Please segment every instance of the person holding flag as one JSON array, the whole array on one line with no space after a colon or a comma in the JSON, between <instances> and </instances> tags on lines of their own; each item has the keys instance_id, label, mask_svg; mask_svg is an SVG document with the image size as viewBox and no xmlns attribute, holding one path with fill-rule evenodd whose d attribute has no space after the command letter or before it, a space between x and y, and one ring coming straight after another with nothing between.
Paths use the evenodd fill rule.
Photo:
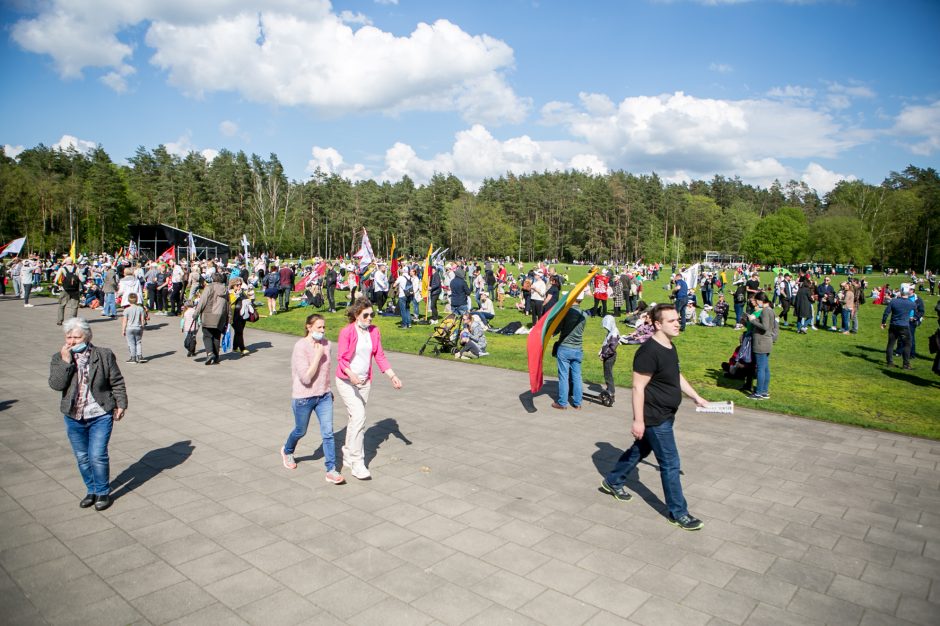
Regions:
<instances>
[{"instance_id":1,"label":"person holding flag","mask_svg":"<svg viewBox=\"0 0 940 626\"><path fill-rule=\"evenodd\" d=\"M581 368L583 359L583 332L586 324L587 316L580 308L584 295L583 290L576 295L574 304L568 309L554 333L560 335L557 345L557 349L553 351L557 359L558 382L558 399L551 404L554 409L564 410L568 408L569 396L571 400L571 406L576 410L580 410L583 398L583 389Z\"/></svg>"}]
</instances>

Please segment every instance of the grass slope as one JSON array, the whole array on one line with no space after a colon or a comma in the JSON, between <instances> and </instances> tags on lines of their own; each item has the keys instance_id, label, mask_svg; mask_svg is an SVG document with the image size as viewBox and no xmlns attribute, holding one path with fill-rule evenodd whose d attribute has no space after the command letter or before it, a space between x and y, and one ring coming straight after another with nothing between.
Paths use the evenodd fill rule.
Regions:
<instances>
[{"instance_id":1,"label":"grass slope","mask_svg":"<svg viewBox=\"0 0 940 626\"><path fill-rule=\"evenodd\" d=\"M938 298L923 293L928 316L917 332L917 347L922 357L913 361L914 371L886 368L884 350L888 334L879 327L883 308L866 299L859 316L859 335L847 335L821 330L800 336L793 330L793 315L790 328L783 328L771 356L771 399L761 402L748 400L740 390L741 381L724 378L720 363L726 361L739 341L740 331L728 328L689 327L677 340L683 374L708 400L725 400L782 413L936 439L940 439L940 377L933 375L927 348L928 338L938 326L934 308ZM488 335L488 357L464 364L468 367L483 366L482 377L499 375L493 368L527 371L525 336ZM386 350L416 354L432 332L432 326L413 326L409 331L398 328L398 317L379 317L376 322L381 329ZM603 383L603 370L597 353L606 335L598 319L590 319L585 332L584 383ZM251 327L298 335L302 335L304 318L314 310L305 307L259 321ZM614 378L618 387L630 387L635 346L620 346ZM667 302L666 279L644 284L644 299L648 302ZM497 310L495 326L526 319L513 308L508 297L506 311ZM346 319L342 313L326 314L328 338L335 340ZM568 272L569 288L588 272L586 267L560 265L558 270ZM885 279L876 274L868 277L869 284L900 284L902 278ZM555 374L553 359L547 354L544 365L547 380ZM619 401L614 410L630 412L628 404ZM761 282L771 283L771 273L764 273ZM449 354L434 357L429 350L426 358L450 358ZM633 330L620 323L622 334ZM591 298L586 298L584 305L590 308ZM337 292L339 302L346 293ZM258 309L266 316L266 306Z\"/></svg>"}]
</instances>

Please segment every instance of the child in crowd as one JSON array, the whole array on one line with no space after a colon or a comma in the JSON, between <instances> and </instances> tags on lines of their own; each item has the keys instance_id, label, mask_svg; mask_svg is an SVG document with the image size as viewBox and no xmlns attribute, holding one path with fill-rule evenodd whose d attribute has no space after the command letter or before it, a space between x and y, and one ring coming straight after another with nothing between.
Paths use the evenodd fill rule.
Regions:
<instances>
[{"instance_id":1,"label":"child in crowd","mask_svg":"<svg viewBox=\"0 0 940 626\"><path fill-rule=\"evenodd\" d=\"M602 320L602 327L607 330L608 334L599 352L599 356L602 361L607 393L613 401L615 394L615 389L613 371L617 356L617 351L620 341L620 334L614 317L610 315L606 315Z\"/></svg>"},{"instance_id":2,"label":"child in crowd","mask_svg":"<svg viewBox=\"0 0 940 626\"><path fill-rule=\"evenodd\" d=\"M127 297L129 304L122 313L122 334L126 337L129 353L128 363L147 363L142 354L142 337L149 315L139 302L139 295L131 292Z\"/></svg>"}]
</instances>

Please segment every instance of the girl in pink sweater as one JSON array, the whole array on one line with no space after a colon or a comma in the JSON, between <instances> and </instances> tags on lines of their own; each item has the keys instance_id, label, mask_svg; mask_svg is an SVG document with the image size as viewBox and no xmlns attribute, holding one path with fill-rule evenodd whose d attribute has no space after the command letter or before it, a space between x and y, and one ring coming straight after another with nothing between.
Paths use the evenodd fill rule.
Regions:
<instances>
[{"instance_id":1,"label":"girl in pink sweater","mask_svg":"<svg viewBox=\"0 0 940 626\"><path fill-rule=\"evenodd\" d=\"M370 479L371 475L365 464L363 445L364 437L365 411L372 380L372 359L389 378L394 388L400 389L402 384L391 368L382 348L380 330L372 324L373 310L371 300L359 296L346 311L349 324L339 332L336 379L337 390L346 407L348 418L345 443L343 447L343 464L350 467L352 475L361 480Z\"/></svg>"},{"instance_id":2,"label":"girl in pink sweater","mask_svg":"<svg viewBox=\"0 0 940 626\"><path fill-rule=\"evenodd\" d=\"M335 484L342 484L345 478L337 471L333 427L333 397L330 387L329 371L330 357L330 343L324 336L325 318L318 314L312 314L306 318L306 336L295 344L291 358L292 404L295 426L281 450L282 461L285 468L293 470L297 467L293 454L299 440L306 435L311 415L315 411L319 421L326 472L326 481Z\"/></svg>"}]
</instances>

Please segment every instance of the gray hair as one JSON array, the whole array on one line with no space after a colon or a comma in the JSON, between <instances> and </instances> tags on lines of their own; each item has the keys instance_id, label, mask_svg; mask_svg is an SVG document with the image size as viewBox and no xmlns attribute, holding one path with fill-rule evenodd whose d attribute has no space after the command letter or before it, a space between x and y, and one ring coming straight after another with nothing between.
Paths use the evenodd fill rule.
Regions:
<instances>
[{"instance_id":1,"label":"gray hair","mask_svg":"<svg viewBox=\"0 0 940 626\"><path fill-rule=\"evenodd\" d=\"M86 342L92 340L92 331L90 325L84 318L78 317L74 317L65 320L63 323L63 332L67 334L75 330L78 330L82 332Z\"/></svg>"}]
</instances>

